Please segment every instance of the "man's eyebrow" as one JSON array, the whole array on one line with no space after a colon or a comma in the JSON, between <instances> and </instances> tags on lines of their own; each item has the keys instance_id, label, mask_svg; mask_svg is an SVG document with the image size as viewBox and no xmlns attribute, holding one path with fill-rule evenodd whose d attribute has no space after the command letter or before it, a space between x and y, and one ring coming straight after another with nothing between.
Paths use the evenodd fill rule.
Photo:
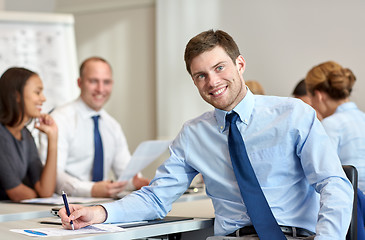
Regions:
<instances>
[{"instance_id":1,"label":"man's eyebrow","mask_svg":"<svg viewBox=\"0 0 365 240\"><path fill-rule=\"evenodd\" d=\"M219 62L212 67L213 69L222 64L224 64L228 61L221 61Z\"/></svg>"}]
</instances>

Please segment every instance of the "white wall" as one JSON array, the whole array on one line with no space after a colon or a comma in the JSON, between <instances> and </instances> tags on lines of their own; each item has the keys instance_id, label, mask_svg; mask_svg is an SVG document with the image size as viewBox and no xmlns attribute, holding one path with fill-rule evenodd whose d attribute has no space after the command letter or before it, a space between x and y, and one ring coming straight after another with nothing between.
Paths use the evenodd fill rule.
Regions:
<instances>
[{"instance_id":1,"label":"white wall","mask_svg":"<svg viewBox=\"0 0 365 240\"><path fill-rule=\"evenodd\" d=\"M284 0L271 1L227 0L157 0L157 47L158 70L157 74L158 90L158 136L174 136L180 129L183 122L212 108L203 102L185 69L183 58L184 48L189 39L201 32L212 28L225 30L234 37L246 61L245 79L255 79L262 83L268 95L290 96L293 89L297 82L306 75L307 71L315 65L328 60L333 60L353 70L358 79L353 91L353 99L361 109L365 111L365 69L362 65L365 54L365 16L362 12L365 8L365 1L317 0L298 1Z\"/></svg>"},{"instance_id":2,"label":"white wall","mask_svg":"<svg viewBox=\"0 0 365 240\"><path fill-rule=\"evenodd\" d=\"M261 82L267 94L286 96L290 96L293 88L312 66L326 60L334 60L353 70L358 79L353 92L353 100L365 111L365 70L362 65L365 54L365 16L362 12L365 8L365 1L319 0L296 1L288 0L266 1L228 0L70 0L0 0L0 8L3 1L4 10L23 11L54 11L74 14L77 46L79 62L91 55L100 55L110 60L113 66L116 84L112 97L106 108L122 124L132 152L141 140L157 138L170 138L175 136L185 121L211 108L200 97L185 69L183 54L185 46L189 39L200 32L212 28L220 28L230 33L236 40L247 63L244 79L255 79Z\"/></svg>"},{"instance_id":3,"label":"white wall","mask_svg":"<svg viewBox=\"0 0 365 240\"><path fill-rule=\"evenodd\" d=\"M53 0L0 0L0 5L1 7L1 2L5 3L3 4L4 10L11 11L16 11L37 12L52 12L54 11L54 7L55 1Z\"/></svg>"}]
</instances>

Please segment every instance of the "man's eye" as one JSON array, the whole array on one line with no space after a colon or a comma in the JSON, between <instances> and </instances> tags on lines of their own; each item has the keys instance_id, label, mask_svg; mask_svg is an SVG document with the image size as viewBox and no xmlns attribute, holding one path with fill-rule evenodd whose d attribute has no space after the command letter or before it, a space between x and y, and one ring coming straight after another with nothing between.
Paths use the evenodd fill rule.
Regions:
<instances>
[{"instance_id":1,"label":"man's eye","mask_svg":"<svg viewBox=\"0 0 365 240\"><path fill-rule=\"evenodd\" d=\"M198 74L200 75L196 75L196 80L203 80L205 78L205 74Z\"/></svg>"},{"instance_id":2,"label":"man's eye","mask_svg":"<svg viewBox=\"0 0 365 240\"><path fill-rule=\"evenodd\" d=\"M222 66L218 66L217 69L219 71L223 70L224 67Z\"/></svg>"}]
</instances>

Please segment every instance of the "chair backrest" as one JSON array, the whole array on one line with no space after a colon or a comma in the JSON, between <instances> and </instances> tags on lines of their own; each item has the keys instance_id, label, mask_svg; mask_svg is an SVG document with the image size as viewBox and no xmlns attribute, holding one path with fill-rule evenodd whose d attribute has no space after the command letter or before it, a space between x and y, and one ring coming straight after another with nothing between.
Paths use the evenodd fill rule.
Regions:
<instances>
[{"instance_id":1,"label":"chair backrest","mask_svg":"<svg viewBox=\"0 0 365 240\"><path fill-rule=\"evenodd\" d=\"M350 165L342 165L343 169L347 177L352 184L353 185L354 193L353 210L352 214L352 218L348 232L346 236L346 240L357 240L357 197L358 179L358 175L357 171L355 167Z\"/></svg>"}]
</instances>

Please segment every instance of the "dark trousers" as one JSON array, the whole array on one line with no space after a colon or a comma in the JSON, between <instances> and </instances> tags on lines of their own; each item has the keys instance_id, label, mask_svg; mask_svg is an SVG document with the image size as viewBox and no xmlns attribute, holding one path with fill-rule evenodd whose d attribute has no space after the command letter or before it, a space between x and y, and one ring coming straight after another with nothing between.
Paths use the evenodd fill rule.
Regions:
<instances>
[{"instance_id":1,"label":"dark trousers","mask_svg":"<svg viewBox=\"0 0 365 240\"><path fill-rule=\"evenodd\" d=\"M365 197L361 190L357 189L357 239L360 240L365 240L365 231L364 227L365 211Z\"/></svg>"}]
</instances>

